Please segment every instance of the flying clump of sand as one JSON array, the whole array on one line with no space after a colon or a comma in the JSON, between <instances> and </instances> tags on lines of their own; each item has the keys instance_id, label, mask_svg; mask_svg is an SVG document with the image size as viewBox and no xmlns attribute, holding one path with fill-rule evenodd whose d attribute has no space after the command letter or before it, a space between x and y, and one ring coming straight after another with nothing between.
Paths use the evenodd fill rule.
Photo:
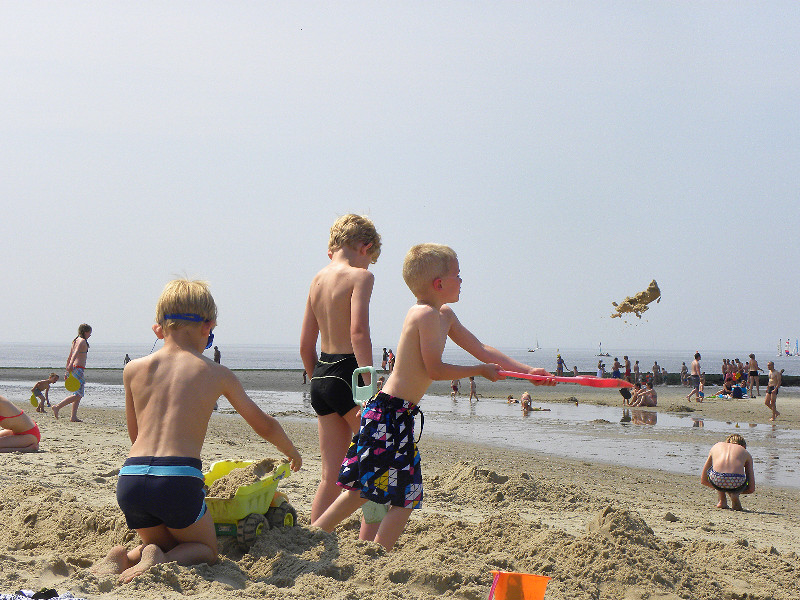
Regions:
<instances>
[{"instance_id":1,"label":"flying clump of sand","mask_svg":"<svg viewBox=\"0 0 800 600\"><path fill-rule=\"evenodd\" d=\"M618 318L627 313L633 313L640 319L642 313L648 310L650 304L653 302L659 303L661 298L661 292L656 281L652 280L648 286L647 289L632 296L628 296L621 303L611 302L616 311L611 314L611 318Z\"/></svg>"}]
</instances>

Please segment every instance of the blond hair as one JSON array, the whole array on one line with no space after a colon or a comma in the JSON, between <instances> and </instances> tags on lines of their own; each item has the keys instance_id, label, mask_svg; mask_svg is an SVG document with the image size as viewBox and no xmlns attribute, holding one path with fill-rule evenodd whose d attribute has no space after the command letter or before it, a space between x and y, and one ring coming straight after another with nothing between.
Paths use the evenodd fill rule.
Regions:
<instances>
[{"instance_id":1,"label":"blond hair","mask_svg":"<svg viewBox=\"0 0 800 600\"><path fill-rule=\"evenodd\" d=\"M403 277L410 290L416 295L435 279L445 276L453 263L457 258L456 252L446 245L431 243L424 243L413 246L407 253L403 265Z\"/></svg>"},{"instance_id":2,"label":"blond hair","mask_svg":"<svg viewBox=\"0 0 800 600\"><path fill-rule=\"evenodd\" d=\"M164 288L158 300L156 308L156 322L163 327L176 329L191 323L192 319L178 319L166 318L165 315L196 315L206 321L217 321L217 308L208 286L207 282L182 278L168 282Z\"/></svg>"},{"instance_id":3,"label":"blond hair","mask_svg":"<svg viewBox=\"0 0 800 600\"><path fill-rule=\"evenodd\" d=\"M744 437L739 434L731 434L726 438L726 442L740 445L746 448L746 443Z\"/></svg>"},{"instance_id":4,"label":"blond hair","mask_svg":"<svg viewBox=\"0 0 800 600\"><path fill-rule=\"evenodd\" d=\"M346 246L354 249L358 243L371 244L368 253L372 264L376 263L381 251L381 238L376 229L373 222L368 217L352 214L348 214L337 219L331 228L328 249L332 252Z\"/></svg>"}]
</instances>

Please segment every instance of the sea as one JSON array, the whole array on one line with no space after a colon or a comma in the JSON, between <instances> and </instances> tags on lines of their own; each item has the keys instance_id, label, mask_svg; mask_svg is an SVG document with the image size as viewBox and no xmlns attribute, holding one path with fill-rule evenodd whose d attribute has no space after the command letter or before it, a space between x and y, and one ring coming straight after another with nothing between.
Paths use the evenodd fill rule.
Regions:
<instances>
[{"instance_id":1,"label":"sea","mask_svg":"<svg viewBox=\"0 0 800 600\"><path fill-rule=\"evenodd\" d=\"M757 483L800 489L800 431L782 427L779 421L774 424L739 423L718 421L680 413L661 413L621 407L615 391L594 391L610 394L608 406L535 401L536 410L522 416L519 406L490 398L471 403L464 398L454 401L448 396L426 395L420 405L425 415L423 439L426 434L456 441L464 440L561 457L688 474L698 474L711 445L733 432L744 435L754 459ZM603 348L611 357L598 356L599 349L559 348L540 348L531 353L528 348L501 348L506 354L528 364L554 370L558 352L570 367L577 366L580 372L595 372L598 359L610 366L615 356L639 360L643 373L649 370L655 360L670 373L679 372L683 361L690 365L695 349L687 352ZM87 393L81 405L102 408L124 408L124 392L121 385L91 383L91 368L122 368L126 354L135 359L157 349L159 345L96 343L90 345ZM240 370L298 370L298 378L303 368L297 346L264 345L220 345L223 365ZM69 345L0 343L0 367L33 368L62 373ZM315 418L307 392L248 390L249 396L267 412L285 418L312 422ZM788 375L800 375L800 357L777 357L777 350L754 350L722 351L700 349L704 372L718 374L723 358L744 360L753 351L763 369L770 359ZM11 399L28 398L31 382L0 381L0 393ZM475 361L461 349L447 347L443 358L449 362L465 364ZM218 418L238 418L222 397ZM671 434L690 431L690 442L670 442ZM479 390L490 383L480 382ZM420 448L424 457L424 440Z\"/></svg>"}]
</instances>

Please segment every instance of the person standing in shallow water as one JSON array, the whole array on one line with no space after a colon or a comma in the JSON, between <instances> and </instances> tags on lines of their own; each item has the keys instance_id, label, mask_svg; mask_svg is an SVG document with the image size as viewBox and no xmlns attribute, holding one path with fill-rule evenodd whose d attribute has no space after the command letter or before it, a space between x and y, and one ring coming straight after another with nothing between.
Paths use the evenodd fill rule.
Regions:
<instances>
[{"instance_id":1,"label":"person standing in shallow water","mask_svg":"<svg viewBox=\"0 0 800 600\"><path fill-rule=\"evenodd\" d=\"M85 394L85 369L89 347L88 339L92 333L92 329L90 325L84 323L79 326L78 331L78 335L73 341L66 365L66 378L71 374L77 378L80 384L79 389L52 408L55 417L59 418L59 410L72 403L71 416L71 422L82 422L77 416L78 405Z\"/></svg>"}]
</instances>

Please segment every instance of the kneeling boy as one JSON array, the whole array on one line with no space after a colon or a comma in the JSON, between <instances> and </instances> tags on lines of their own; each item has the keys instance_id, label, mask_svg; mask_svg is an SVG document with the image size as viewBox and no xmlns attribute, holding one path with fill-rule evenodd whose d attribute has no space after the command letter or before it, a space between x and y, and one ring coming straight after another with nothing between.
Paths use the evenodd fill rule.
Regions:
<instances>
[{"instance_id":1,"label":"kneeling boy","mask_svg":"<svg viewBox=\"0 0 800 600\"><path fill-rule=\"evenodd\" d=\"M211 346L217 315L216 305L205 283L180 279L168 283L158 301L153 331L165 346L153 354L130 362L125 366L123 377L126 400L126 417L132 448L119 476L117 498L129 527L136 530L143 542L131 552L118 545L92 570L99 574L120 574L120 580L125 583L157 563L176 561L182 565L217 562L217 542L214 525L205 504L204 482L200 457L208 424L217 399L223 395L252 428L289 458L293 472L299 470L302 462L300 455L276 419L266 414L248 397L236 376L227 368L202 355Z\"/></svg>"},{"instance_id":2,"label":"kneeling boy","mask_svg":"<svg viewBox=\"0 0 800 600\"><path fill-rule=\"evenodd\" d=\"M401 534L413 508L422 508L422 483L419 455L413 433L415 414L419 412L418 404L433 380L451 380L480 375L492 381L500 379L499 371L504 369L533 374L550 375L546 370L525 365L482 343L460 322L448 304L459 300L461 281L457 256L449 247L436 244L421 244L411 248L404 261L403 278L418 301L406 315L398 345L396 366L383 387L363 408L360 431L351 444L340 471L339 483L345 490L313 524L328 532L368 500L391 507L379 526L375 541L390 550ZM482 363L466 366L442 363L442 353L448 337Z\"/></svg>"}]
</instances>

